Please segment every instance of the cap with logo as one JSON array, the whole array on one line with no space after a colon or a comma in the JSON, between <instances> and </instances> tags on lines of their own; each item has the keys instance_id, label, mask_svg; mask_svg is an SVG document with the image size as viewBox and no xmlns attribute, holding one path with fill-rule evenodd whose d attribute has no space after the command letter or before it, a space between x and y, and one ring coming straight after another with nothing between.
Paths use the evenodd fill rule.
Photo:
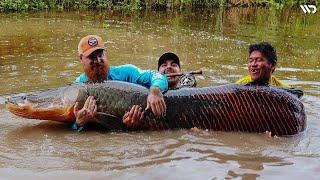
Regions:
<instances>
[{"instance_id":1,"label":"cap with logo","mask_svg":"<svg viewBox=\"0 0 320 180\"><path fill-rule=\"evenodd\" d=\"M86 56L90 55L93 51L100 49L105 49L104 43L101 37L100 37L96 35L88 35L84 37L83 37L80 41L78 45L78 51L79 55L83 55Z\"/></svg>"},{"instance_id":2,"label":"cap with logo","mask_svg":"<svg viewBox=\"0 0 320 180\"><path fill-rule=\"evenodd\" d=\"M180 68L180 64L179 57L175 54L171 52L166 52L168 53L163 53L165 54L161 55L158 61L158 71L160 67L166 60L173 60Z\"/></svg>"}]
</instances>

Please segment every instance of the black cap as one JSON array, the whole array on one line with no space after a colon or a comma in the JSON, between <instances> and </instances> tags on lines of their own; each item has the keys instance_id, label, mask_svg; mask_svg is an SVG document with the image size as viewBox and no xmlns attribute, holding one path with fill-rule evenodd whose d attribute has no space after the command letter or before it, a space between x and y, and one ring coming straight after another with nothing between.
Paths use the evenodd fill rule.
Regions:
<instances>
[{"instance_id":1,"label":"black cap","mask_svg":"<svg viewBox=\"0 0 320 180\"><path fill-rule=\"evenodd\" d=\"M158 71L159 69L159 68L161 65L162 64L167 60L173 60L180 68L180 62L179 57L175 54L170 52L166 52L168 53L163 53L165 54L161 55L158 61Z\"/></svg>"}]
</instances>

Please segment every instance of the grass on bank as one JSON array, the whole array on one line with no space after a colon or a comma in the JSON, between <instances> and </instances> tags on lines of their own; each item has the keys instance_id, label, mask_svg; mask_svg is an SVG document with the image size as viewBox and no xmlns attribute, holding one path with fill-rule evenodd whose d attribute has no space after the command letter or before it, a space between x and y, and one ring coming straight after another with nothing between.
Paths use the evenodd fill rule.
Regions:
<instances>
[{"instance_id":1,"label":"grass on bank","mask_svg":"<svg viewBox=\"0 0 320 180\"><path fill-rule=\"evenodd\" d=\"M209 8L221 6L272 6L279 7L287 5L292 6L296 6L302 4L319 4L319 0L0 0L0 11L27 11L50 10L55 9L62 10L85 9L138 9L149 8L153 9L182 8Z\"/></svg>"}]
</instances>

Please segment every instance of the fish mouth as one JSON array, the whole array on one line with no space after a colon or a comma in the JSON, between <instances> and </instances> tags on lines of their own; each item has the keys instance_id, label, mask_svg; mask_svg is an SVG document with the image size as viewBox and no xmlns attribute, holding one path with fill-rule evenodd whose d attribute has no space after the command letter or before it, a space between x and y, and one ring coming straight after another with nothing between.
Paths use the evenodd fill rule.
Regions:
<instances>
[{"instance_id":1,"label":"fish mouth","mask_svg":"<svg viewBox=\"0 0 320 180\"><path fill-rule=\"evenodd\" d=\"M37 119L46 120L62 121L66 121L74 119L73 108L73 106L57 106L39 107L37 103L33 102L32 101L32 97L30 101L27 95L23 93L7 98L7 99L5 103L7 109L12 113L18 116L25 118Z\"/></svg>"},{"instance_id":2,"label":"fish mouth","mask_svg":"<svg viewBox=\"0 0 320 180\"><path fill-rule=\"evenodd\" d=\"M9 97L5 102L5 104L8 110L13 113L17 115L23 115L23 111L25 110L26 106L25 102L26 98L26 94L22 93L24 94L20 94L13 96Z\"/></svg>"},{"instance_id":3,"label":"fish mouth","mask_svg":"<svg viewBox=\"0 0 320 180\"><path fill-rule=\"evenodd\" d=\"M24 93L20 93L22 94L18 94L14 96L9 97L5 103L7 104L8 103L14 104L18 106L22 106L23 105L25 100L26 100L26 94Z\"/></svg>"},{"instance_id":4,"label":"fish mouth","mask_svg":"<svg viewBox=\"0 0 320 180\"><path fill-rule=\"evenodd\" d=\"M12 101L10 97L5 103L7 109L12 113L18 116L24 117L26 118L30 118L32 117L31 113L27 112L30 110L30 107L29 107L24 104Z\"/></svg>"},{"instance_id":5,"label":"fish mouth","mask_svg":"<svg viewBox=\"0 0 320 180\"><path fill-rule=\"evenodd\" d=\"M12 113L18 116L31 119L49 120L58 121L65 121L63 122L72 121L75 119L73 109L76 102L85 102L85 98L87 97L86 85L73 84L63 87L55 88L44 90L38 92L25 94L25 93L14 95L8 98L5 103L8 110Z\"/></svg>"}]
</instances>

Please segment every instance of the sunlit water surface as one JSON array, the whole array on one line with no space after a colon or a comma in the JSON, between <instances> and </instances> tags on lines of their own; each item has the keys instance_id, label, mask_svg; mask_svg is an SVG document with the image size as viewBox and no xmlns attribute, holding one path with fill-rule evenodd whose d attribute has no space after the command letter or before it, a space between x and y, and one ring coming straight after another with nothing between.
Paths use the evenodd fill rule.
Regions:
<instances>
[{"instance_id":1,"label":"sunlit water surface","mask_svg":"<svg viewBox=\"0 0 320 180\"><path fill-rule=\"evenodd\" d=\"M64 12L0 14L0 141L0 177L8 178L79 179L95 178L100 179L108 178L181 179L241 178L248 179L260 178L303 179L318 179L320 169L320 80L320 28L320 14L304 15L300 9L269 10L263 9L220 9L208 11L126 12L113 11L99 12ZM188 130L154 132L106 133L92 131L79 133L71 131L67 125L45 121L29 120L12 115L4 108L5 97L20 92L31 92L43 89L62 86L71 83L81 72L81 66L77 58L77 42L86 34L98 34L106 40L107 54L111 64L116 65L131 63L145 69L155 69L158 57L164 52L171 51L179 55L184 72L203 69L204 74L197 77L199 86L218 85L234 82L247 73L246 64L249 44L264 40L269 41L278 49L278 67L274 75L304 92L305 96L301 99L305 106L308 121L306 131L296 136L267 139L263 134L212 132L192 132Z\"/></svg>"}]
</instances>

